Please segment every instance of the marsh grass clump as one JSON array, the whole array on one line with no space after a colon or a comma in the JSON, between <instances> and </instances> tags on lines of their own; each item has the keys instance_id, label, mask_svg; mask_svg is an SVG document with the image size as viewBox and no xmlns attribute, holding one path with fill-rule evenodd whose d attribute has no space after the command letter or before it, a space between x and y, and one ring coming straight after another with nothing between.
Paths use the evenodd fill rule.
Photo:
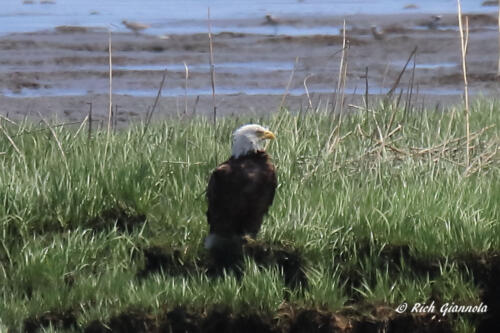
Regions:
<instances>
[{"instance_id":1,"label":"marsh grass clump","mask_svg":"<svg viewBox=\"0 0 500 333\"><path fill-rule=\"evenodd\" d=\"M459 107L444 112L403 110L384 102L374 108L343 116L341 125L337 116L324 112L295 113L284 110L267 117L218 118L216 142L211 118L170 118L149 127L139 124L116 132L94 131L92 135L60 126L50 130L28 122L2 122L0 152L0 326L20 331L57 329L96 332L108 327L131 327L144 332L180 327L205 332L225 321L237 328L248 327L265 331L319 329L345 331L363 327L388 327L464 331L478 326L487 332L499 312L495 280L500 250L500 171L499 146L500 108L497 103L483 100L469 106L470 135L465 134L464 116ZM267 125L278 137L267 149L277 167L279 185L272 207L255 242L244 246L238 274L226 268L212 276L203 242L207 234L205 190L212 168L230 153L230 133L242 123L258 122ZM394 310L400 303L432 302L476 305L483 302L489 306L489 314L399 315ZM470 146L468 162L464 155L466 144Z\"/></svg>"}]
</instances>

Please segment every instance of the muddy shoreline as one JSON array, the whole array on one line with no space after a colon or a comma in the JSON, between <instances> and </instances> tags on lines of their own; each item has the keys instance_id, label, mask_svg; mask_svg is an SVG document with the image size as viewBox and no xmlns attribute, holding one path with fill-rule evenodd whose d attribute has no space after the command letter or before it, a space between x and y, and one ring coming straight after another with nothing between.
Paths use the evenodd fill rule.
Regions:
<instances>
[{"instance_id":1,"label":"muddy shoreline","mask_svg":"<svg viewBox=\"0 0 500 333\"><path fill-rule=\"evenodd\" d=\"M329 27L341 31L344 17L300 18L282 18L277 27L277 34L261 34L226 32L214 34L215 82L217 110L219 115L244 114L266 114L278 110L291 77L285 107L295 111L317 108L332 108L338 81L343 38L340 34L289 36L279 34L280 26L310 27L315 26ZM462 101L463 85L459 37L456 15L444 16L436 29L428 28L430 14L406 14L402 15L352 15L346 17L346 34L348 41L346 82L344 92L346 109L348 104L363 105L367 81L369 98L372 102L390 90L416 46L415 66L410 62L395 92L404 95L412 92L411 104L415 107L458 104ZM109 100L108 34L103 29L60 27L53 30L0 36L0 92L1 114L14 118L45 116L63 121L78 121L85 117L92 102L96 119L105 121ZM118 106L118 122L125 123L142 119L153 104L165 69L167 74L159 105L155 112L157 117L179 114L211 114L212 108L207 34L195 34L160 36L149 35L146 30L144 34L114 33L112 42L113 74L113 104ZM498 36L495 14L468 14L470 30L468 53L468 70L469 88L473 97L498 95L499 81L496 75L498 56ZM246 20L239 23L242 27L263 25L262 20ZM382 38L374 38L370 30L373 24L383 33ZM214 25L223 26L229 22L215 21ZM188 69L187 81L184 63Z\"/></svg>"}]
</instances>

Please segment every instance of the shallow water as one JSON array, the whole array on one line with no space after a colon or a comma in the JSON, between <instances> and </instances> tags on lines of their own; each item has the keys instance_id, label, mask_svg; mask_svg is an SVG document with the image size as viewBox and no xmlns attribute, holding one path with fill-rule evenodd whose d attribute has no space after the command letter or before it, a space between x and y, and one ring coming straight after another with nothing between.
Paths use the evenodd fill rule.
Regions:
<instances>
[{"instance_id":1,"label":"shallow water","mask_svg":"<svg viewBox=\"0 0 500 333\"><path fill-rule=\"evenodd\" d=\"M431 69L448 68L455 68L459 66L461 66L461 64L448 62L444 62L442 63L416 63L415 66L416 69L428 69L433 70ZM392 62L391 65L402 68L405 64L405 62L403 61L399 61L397 62ZM413 67L413 63L410 63L407 67L411 69Z\"/></svg>"},{"instance_id":2,"label":"shallow water","mask_svg":"<svg viewBox=\"0 0 500 333\"><path fill-rule=\"evenodd\" d=\"M42 4L37 1L33 4L25 4L20 0L4 0L0 17L0 34L51 29L60 25L96 26L110 28L115 31L126 31L120 22L124 20L139 21L152 25L149 34L206 32L207 7L211 7L211 17L215 20L235 20L233 24L218 26L214 21L214 32L225 31L260 33L275 33L275 28L270 26L252 27L239 26L238 19L260 19L269 13L276 15L301 17L306 16L332 16L359 14L396 14L405 12L442 14L456 12L456 0L417 0L413 1L389 0L277 0L270 1L260 0L240 0L236 1L218 0L141 0L113 0L99 1L77 0L56 0L54 4ZM297 28L285 25L281 27L279 33L292 35L321 33L334 34L339 32L326 27ZM463 12L490 12L496 10L496 7L481 7L481 0L462 0ZM411 3L417 5L417 9L408 10L403 7Z\"/></svg>"},{"instance_id":3,"label":"shallow water","mask_svg":"<svg viewBox=\"0 0 500 333\"><path fill-rule=\"evenodd\" d=\"M307 24L283 23L276 27L262 24L265 15L271 13L278 16L291 18L367 14L379 14L422 13L443 14L456 12L456 0L433 1L429 0L355 0L351 1L343 0L240 0L236 1L218 0L110 0L95 2L85 0L56 0L55 4L42 4L37 0L35 4L23 4L21 0L7 0L0 15L0 35L17 32L49 30L61 25L86 26L108 28L117 32L127 31L121 23L123 19L144 22L152 26L144 32L149 35L207 33L207 9L210 5L212 21L212 31L216 33L226 31L238 33L272 35L276 34L296 36L321 34L326 35L339 35L340 28L333 25L330 20L309 20ZM108 72L107 63L60 63L48 61L42 65L18 64L14 61L0 63L0 74L15 73L22 87L24 77L32 78L26 81L27 87L0 90L1 95L13 97L64 96L82 96L92 93L106 93L96 88L102 86L89 79L80 85L72 84L62 89L62 84L42 83L38 89L28 87L31 83L41 81L36 78L37 73L75 73L75 77L87 73ZM273 72L277 76L272 83L258 84L252 81L235 80L233 87L225 81L226 86L216 85L216 93L220 95L244 94L249 95L282 95L285 88L277 88L276 80L280 80L284 72L291 72L295 65L288 59L281 61L259 61L257 56L249 61L238 62L237 58L215 64L215 71L219 73L244 77L265 73L261 76L268 79ZM140 59L138 63L112 66L115 71L159 71L184 72L184 63L149 63ZM451 71L460 65L452 62L441 62L437 59L426 63L417 63L415 68L427 73L434 70ZM132 90L131 85L121 85L122 89L113 90L115 94L152 97L158 93L154 88L146 90L144 84ZM495 11L498 7L482 7L480 0L461 0L464 12L478 12L485 13ZM463 91L456 89L427 89L419 92L428 95L460 95ZM331 84L324 83L308 86L310 94L332 94ZM188 63L190 73L209 73L209 65L197 59L195 63ZM184 96L185 90L181 86L163 89L162 96ZM213 94L208 84L206 88L188 89L187 94L191 96ZM292 95L302 95L306 93L301 83L297 84L288 92ZM387 88L370 85L370 91L379 94L387 93ZM312 69L301 65L294 69L305 77ZM328 63L322 65L321 72L335 72L338 68L337 63L333 69ZM405 61L389 61L389 65L400 71ZM361 94L363 89L346 89L345 94ZM409 3L417 4L418 9L407 10L402 8ZM428 31L427 27L415 26L417 30ZM372 38L367 34L360 38ZM281 86L287 85L285 80ZM33 39L39 38L34 34ZM447 30L454 28L447 26Z\"/></svg>"},{"instance_id":4,"label":"shallow water","mask_svg":"<svg viewBox=\"0 0 500 333\"><path fill-rule=\"evenodd\" d=\"M14 93L8 90L0 91L0 95L3 95L7 97L28 98L46 96L84 96L88 94L89 90L79 89L66 89L54 88L36 89L24 88L19 92ZM285 94L285 88L255 88L233 87L216 87L216 95L237 95L241 94L248 95L281 95ZM112 92L118 95L124 95L140 97L153 97L157 95L158 91L152 90L142 90L138 89L130 90L123 90L117 89ZM420 90L419 94L438 96L451 95L459 95L464 91L457 89L430 89L426 90ZM170 88L162 90L161 96L170 97L178 97L183 98L186 92L183 88ZM192 89L190 87L187 91L187 96L208 96L212 94L211 88ZM316 94L328 94L333 93L332 89L317 87L308 87L309 95ZM377 94L386 94L390 89L371 85L369 89L370 95ZM306 94L305 88L293 88L288 91L288 95L299 96ZM347 95L365 93L361 89L355 88L346 88L343 93ZM471 95L476 92L470 91Z\"/></svg>"},{"instance_id":5,"label":"shallow water","mask_svg":"<svg viewBox=\"0 0 500 333\"><path fill-rule=\"evenodd\" d=\"M295 65L291 62L253 61L247 62L224 62L215 64L215 69L217 73L242 73L259 72L282 71L291 71ZM108 71L109 67L107 64L98 65L94 64L85 64L76 66L70 64L66 65L46 65L37 67L36 72L44 73L71 72L93 72ZM136 64L116 65L112 66L114 70L125 71L161 71L166 70L174 72L184 72L186 67L182 64ZM0 73L19 72L34 72L33 66L18 65L0 64ZM189 73L195 72L208 73L210 70L210 65L206 63L191 64L187 63Z\"/></svg>"}]
</instances>

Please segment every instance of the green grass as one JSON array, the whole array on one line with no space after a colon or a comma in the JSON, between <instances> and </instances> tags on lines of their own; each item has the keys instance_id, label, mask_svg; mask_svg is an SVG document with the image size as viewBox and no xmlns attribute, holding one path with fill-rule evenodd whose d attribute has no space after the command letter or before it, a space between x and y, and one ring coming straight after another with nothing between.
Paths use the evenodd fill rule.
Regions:
<instances>
[{"instance_id":1,"label":"green grass","mask_svg":"<svg viewBox=\"0 0 500 333\"><path fill-rule=\"evenodd\" d=\"M169 119L155 125L143 135L144 127L138 125L113 133L108 139L105 132L96 132L89 143L86 133L60 127L54 128L54 134L27 122L14 124L2 121L4 131L0 136L0 200L0 327L21 328L26 318L40 316L49 311L76 311L79 330L95 319L104 321L128 309L143 309L152 315L180 306L202 312L223 304L238 314L250 308L258 314L275 318L285 302L297 308L313 308L337 312L349 307L386 305L392 308L403 302L454 302L458 304L480 304L480 286L473 280L473 261L500 253L500 182L499 145L500 105L485 100L474 105L471 115L472 133L488 128L471 138L471 168L465 166L464 116L459 108L444 113L428 112L406 114L388 105L379 105L374 112L345 116L339 129L339 119L322 112L299 114L285 111L258 119L226 117L218 120L216 143L212 123L207 118ZM279 185L274 203L259 235L259 241L299 252L309 284L307 288L288 288L277 267L260 268L250 259L245 262L245 273L240 281L232 274L210 279L201 266L206 255L202 246L207 230L204 192L211 170L230 155L230 134L237 126L251 121L268 126L278 137L267 147L278 169ZM182 267L191 267L186 274L153 273L138 279L138 273L144 266L143 249L153 245L176 251ZM146 223L124 232L109 213L115 211L130 216L146 216ZM470 316L454 315L451 319L456 331L467 331L481 315ZM95 221L110 224L104 228Z\"/></svg>"}]
</instances>

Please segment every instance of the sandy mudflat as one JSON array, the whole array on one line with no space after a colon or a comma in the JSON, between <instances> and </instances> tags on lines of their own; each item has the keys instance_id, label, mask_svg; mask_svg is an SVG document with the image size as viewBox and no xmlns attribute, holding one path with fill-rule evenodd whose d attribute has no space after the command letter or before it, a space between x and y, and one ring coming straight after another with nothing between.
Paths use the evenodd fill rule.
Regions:
<instances>
[{"instance_id":1,"label":"sandy mudflat","mask_svg":"<svg viewBox=\"0 0 500 333\"><path fill-rule=\"evenodd\" d=\"M0 38L0 112L15 118L41 113L48 117L56 116L62 120L80 120L87 114L90 101L98 119L105 119L108 100L108 32L91 28L80 29L62 28L49 31L6 35ZM331 104L338 77L342 43L342 35L326 35L282 36L277 25L277 34L221 33L214 35L214 54L216 66L217 111L221 115L248 113L262 114L277 110L293 69L295 69L290 88L291 95L285 100L285 105L294 110L305 109L310 105L304 86L305 78L312 106ZM356 16L346 17L348 39L346 96L345 103L361 103L360 99L365 93L365 72L368 67L369 95L384 94L393 84L413 49L418 46L413 85L413 105L460 103L463 86L459 37L456 16L445 16L437 30L431 30L425 25L431 15L404 15L393 16ZM208 39L206 34L159 36L148 35L146 30L142 35L113 33L113 103L118 106L118 121L123 122L141 119L151 106L162 78L163 69L167 67L167 76L159 106L156 111L157 116L180 113L206 114L212 111L210 76L208 68ZM469 16L470 34L468 52L469 86L473 95L497 96L499 90L499 82L496 76L498 49L498 34L495 15L478 14ZM299 28L317 26L338 31L342 25L343 17L317 18L282 18L280 24ZM398 92L406 94L411 81L413 66L412 62L401 79ZM376 40L369 31L372 24L385 31L383 40ZM187 107L185 97L185 76L184 61L189 69ZM240 23L242 27L262 24L262 20L247 20Z\"/></svg>"}]
</instances>

